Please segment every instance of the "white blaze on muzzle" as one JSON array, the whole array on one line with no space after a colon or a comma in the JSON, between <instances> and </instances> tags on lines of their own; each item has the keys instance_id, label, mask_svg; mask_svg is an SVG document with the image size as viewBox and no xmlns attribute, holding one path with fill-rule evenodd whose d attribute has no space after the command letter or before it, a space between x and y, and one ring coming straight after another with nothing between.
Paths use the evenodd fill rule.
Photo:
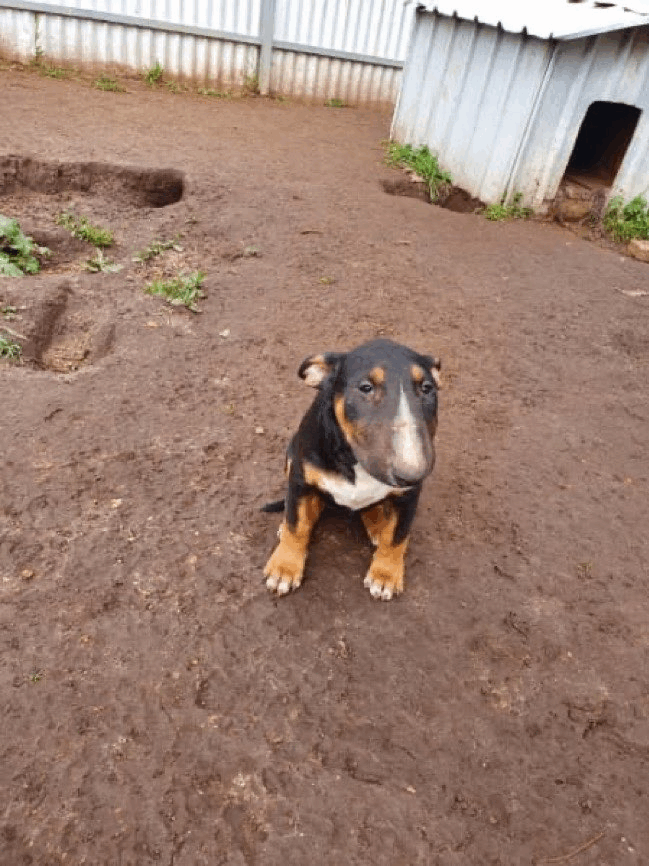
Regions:
<instances>
[{"instance_id":1,"label":"white blaze on muzzle","mask_svg":"<svg viewBox=\"0 0 649 866\"><path fill-rule=\"evenodd\" d=\"M402 480L414 483L422 479L428 472L430 464L430 450L425 433L423 436L421 426L414 417L405 393L401 384L399 402L393 426L393 446L394 458L392 464L392 474Z\"/></svg>"}]
</instances>

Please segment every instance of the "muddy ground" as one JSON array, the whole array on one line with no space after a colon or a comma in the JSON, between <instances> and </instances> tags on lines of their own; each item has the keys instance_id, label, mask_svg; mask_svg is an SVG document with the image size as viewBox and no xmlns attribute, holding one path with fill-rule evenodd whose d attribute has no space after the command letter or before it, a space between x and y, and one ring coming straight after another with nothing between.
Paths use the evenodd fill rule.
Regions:
<instances>
[{"instance_id":1,"label":"muddy ground","mask_svg":"<svg viewBox=\"0 0 649 866\"><path fill-rule=\"evenodd\" d=\"M22 336L24 362L0 367L2 465L0 493L0 863L5 864L175 864L384 864L462 866L565 863L592 866L649 864L649 611L647 467L649 336L649 266L585 242L557 226L533 222L496 224L383 191L393 172L381 163L389 116L255 99L212 100L129 85L128 93L102 93L84 85L11 70L0 73L4 121L0 136L1 212L16 216L54 252L40 276L0 281L0 305L17 311L1 322ZM262 581L262 567L273 546L280 516L259 513L259 505L282 494L283 447L312 394L295 376L301 359L314 351L346 348L383 334L441 356L444 366L437 467L425 490L413 533L404 595L389 603L374 602L362 582L372 552L358 522L329 513L317 529L302 589L282 600L270 596ZM66 208L114 230L118 243L106 254L124 267L113 275L82 270L93 249L57 228L53 217ZM181 270L204 270L206 297L192 314L142 292L153 275ZM154 240L178 237L179 246L140 266L132 256Z\"/></svg>"}]
</instances>

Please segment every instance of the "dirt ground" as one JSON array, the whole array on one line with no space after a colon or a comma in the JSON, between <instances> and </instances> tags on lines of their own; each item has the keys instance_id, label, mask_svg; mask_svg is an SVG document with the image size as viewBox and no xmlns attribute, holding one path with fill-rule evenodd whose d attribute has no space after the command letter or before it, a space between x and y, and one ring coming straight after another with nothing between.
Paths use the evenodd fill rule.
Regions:
<instances>
[{"instance_id":1,"label":"dirt ground","mask_svg":"<svg viewBox=\"0 0 649 866\"><path fill-rule=\"evenodd\" d=\"M0 864L202 865L367 864L622 866L649 863L649 516L648 479L649 267L544 223L493 223L383 191L394 172L381 163L389 116L255 99L213 100L130 85L128 93L102 93L83 84L9 70L0 73L4 121L0 136L0 208L54 250L39 276L0 281L0 305L17 311L0 322L22 336L23 363L0 365L2 464L0 494ZM302 589L285 599L272 598L261 580L280 517L258 512L261 504L282 495L283 448L313 394L295 376L300 361L312 352L347 348L384 334L444 360L437 467L425 490L413 533L404 595L388 604L374 601L362 584L371 551L358 522L331 512L317 528ZM117 244L107 255L124 266L118 274L90 274L82 266L93 250L55 226L54 216L68 208L116 231ZM184 269L207 273L199 314L168 305L141 290L151 277ZM178 246L142 266L131 258L153 240L179 237Z\"/></svg>"}]
</instances>

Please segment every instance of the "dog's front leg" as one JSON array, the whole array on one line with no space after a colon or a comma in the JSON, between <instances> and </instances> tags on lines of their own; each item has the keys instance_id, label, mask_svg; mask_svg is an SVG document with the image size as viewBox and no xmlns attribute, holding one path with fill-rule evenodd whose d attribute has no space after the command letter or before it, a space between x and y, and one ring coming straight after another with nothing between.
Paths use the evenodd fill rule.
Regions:
<instances>
[{"instance_id":1,"label":"dog's front leg","mask_svg":"<svg viewBox=\"0 0 649 866\"><path fill-rule=\"evenodd\" d=\"M404 587L405 557L408 544L410 528L415 514L420 491L418 488L400 496L386 499L363 512L361 516L367 532L376 549L374 556L364 582L373 597L382 600L390 600L393 596L402 592Z\"/></svg>"},{"instance_id":2,"label":"dog's front leg","mask_svg":"<svg viewBox=\"0 0 649 866\"><path fill-rule=\"evenodd\" d=\"M278 531L280 541L267 563L264 572L267 587L279 595L284 595L300 586L302 579L311 534L323 508L323 502L319 494L312 489L305 491L297 491L289 484L286 506L286 516Z\"/></svg>"}]
</instances>

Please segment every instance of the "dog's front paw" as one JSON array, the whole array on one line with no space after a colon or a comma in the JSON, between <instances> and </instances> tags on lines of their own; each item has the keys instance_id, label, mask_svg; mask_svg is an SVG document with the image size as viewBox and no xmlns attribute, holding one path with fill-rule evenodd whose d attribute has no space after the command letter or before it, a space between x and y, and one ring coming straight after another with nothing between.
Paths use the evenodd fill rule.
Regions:
<instances>
[{"instance_id":1,"label":"dog's front paw","mask_svg":"<svg viewBox=\"0 0 649 866\"><path fill-rule=\"evenodd\" d=\"M364 580L364 586L368 588L372 597L381 600L388 601L392 599L394 595L400 594L403 590L403 569L388 570L380 565L373 562Z\"/></svg>"},{"instance_id":2,"label":"dog's front paw","mask_svg":"<svg viewBox=\"0 0 649 866\"><path fill-rule=\"evenodd\" d=\"M280 542L265 566L264 573L267 588L281 596L299 587L302 581L305 557L298 553L284 542Z\"/></svg>"}]
</instances>

